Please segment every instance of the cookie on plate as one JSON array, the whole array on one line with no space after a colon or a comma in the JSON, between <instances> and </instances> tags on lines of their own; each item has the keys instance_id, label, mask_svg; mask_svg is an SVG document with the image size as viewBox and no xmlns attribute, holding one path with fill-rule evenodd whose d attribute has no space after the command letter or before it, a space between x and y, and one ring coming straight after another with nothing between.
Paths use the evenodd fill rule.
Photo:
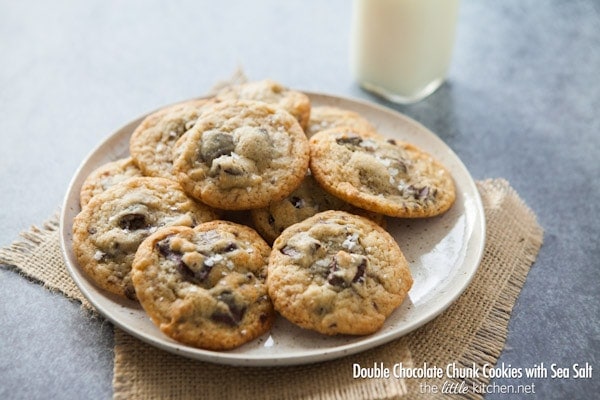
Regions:
<instances>
[{"instance_id":1,"label":"cookie on plate","mask_svg":"<svg viewBox=\"0 0 600 400\"><path fill-rule=\"evenodd\" d=\"M263 102L239 100L216 103L205 111L191 130L186 133L176 150L178 156L174 164L174 170L180 183L190 195L211 206L222 209L233 210L259 208L286 197L300 184L308 168L309 157L308 142L302 129L294 117L286 111Z\"/></svg>"},{"instance_id":2,"label":"cookie on plate","mask_svg":"<svg viewBox=\"0 0 600 400\"><path fill-rule=\"evenodd\" d=\"M270 248L255 231L246 226L224 221L213 221L198 225L194 228L180 227L162 228L142 242L136 254L133 264L133 281L139 301L152 320L165 334L178 341L196 347L213 350L223 350L237 347L261 335L270 329L275 315L272 304L268 296L265 281Z\"/></svg>"},{"instance_id":3,"label":"cookie on plate","mask_svg":"<svg viewBox=\"0 0 600 400\"><path fill-rule=\"evenodd\" d=\"M131 279L131 264L139 244L152 233L162 226L194 226L200 223L216 219L218 217L212 209L189 198L175 181L162 178L140 177L126 180L113 186L104 192L93 197L75 218L73 225L73 250L80 266L98 286L108 291L135 300L135 294Z\"/></svg>"},{"instance_id":4,"label":"cookie on plate","mask_svg":"<svg viewBox=\"0 0 600 400\"><path fill-rule=\"evenodd\" d=\"M451 174L444 166L428 154L411 144L375 136L366 137L336 128L315 134L310 140L310 167L315 178L325 190L360 208L390 216L410 218L435 216L446 212L455 201L455 187Z\"/></svg>"},{"instance_id":5,"label":"cookie on plate","mask_svg":"<svg viewBox=\"0 0 600 400\"><path fill-rule=\"evenodd\" d=\"M221 90L216 96L217 101L235 100L236 99L261 101L284 108L297 119L303 129L307 127L310 116L311 108L310 100L307 95L301 92L284 87L282 84L270 79L265 79L227 87Z\"/></svg>"},{"instance_id":6,"label":"cookie on plate","mask_svg":"<svg viewBox=\"0 0 600 400\"><path fill-rule=\"evenodd\" d=\"M371 132L376 133L376 128L365 118L356 112L333 106L317 106L311 108L311 112L309 122L305 132L308 138L321 131L333 128L342 127L349 127L366 133Z\"/></svg>"},{"instance_id":7,"label":"cookie on plate","mask_svg":"<svg viewBox=\"0 0 600 400\"><path fill-rule=\"evenodd\" d=\"M250 213L254 226L267 242L272 243L281 233L286 228L320 212L328 210L341 210L364 216L371 219L380 225L384 226L385 220L383 215L370 212L355 207L323 190L309 172L300 186L287 197L280 201L271 203L268 207L251 210Z\"/></svg>"},{"instance_id":8,"label":"cookie on plate","mask_svg":"<svg viewBox=\"0 0 600 400\"><path fill-rule=\"evenodd\" d=\"M88 175L82 185L80 192L80 204L82 207L88 203L92 197L104 191L118 183L133 177L142 177L142 172L133 161L131 157L120 159L104 164L97 168Z\"/></svg>"},{"instance_id":9,"label":"cookie on plate","mask_svg":"<svg viewBox=\"0 0 600 400\"><path fill-rule=\"evenodd\" d=\"M172 170L173 166L172 151L174 145L181 136L194 125L203 107L211 101L207 99L198 99L176 104L159 110L147 116L135 129L130 139L130 153L133 159L146 176L164 177L175 180Z\"/></svg>"},{"instance_id":10,"label":"cookie on plate","mask_svg":"<svg viewBox=\"0 0 600 400\"><path fill-rule=\"evenodd\" d=\"M386 319L405 299L412 285L412 277L406 260L397 244L388 232L368 219L342 211L330 210L315 215L286 229L275 241L269 260L267 287L275 308L285 318L301 327L329 335L343 334L362 335L373 333L380 329Z\"/></svg>"}]
</instances>

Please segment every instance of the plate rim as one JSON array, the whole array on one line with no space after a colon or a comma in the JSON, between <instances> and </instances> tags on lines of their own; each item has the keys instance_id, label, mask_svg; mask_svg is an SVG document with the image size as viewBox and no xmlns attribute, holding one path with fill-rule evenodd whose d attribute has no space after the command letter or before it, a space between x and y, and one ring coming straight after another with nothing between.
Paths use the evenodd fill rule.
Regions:
<instances>
[{"instance_id":1,"label":"plate rim","mask_svg":"<svg viewBox=\"0 0 600 400\"><path fill-rule=\"evenodd\" d=\"M68 245L66 240L68 236L66 219L68 213L70 196L84 168L103 146L107 146L109 142L126 130L130 133L151 111L131 120L109 134L92 149L81 162L70 180L61 207L59 219L59 233L61 253L69 274L86 299L90 302L102 316L127 333L153 346L172 353L194 359L225 365L264 367L307 364L339 358L371 349L399 338L421 327L442 313L457 300L470 284L481 263L483 257L486 239L486 222L481 197L473 178L461 159L440 137L416 120L402 113L379 104L360 99L312 91L302 90L311 100L320 98L332 103L355 103L360 106L373 109L395 119L399 119L428 135L427 139L435 141L437 146L444 148L452 159L453 163L460 168L466 177L470 192L473 196L475 213L478 217L473 223L477 225L476 229L480 234L478 245L475 249L466 249L474 260L467 276L463 280L459 288L455 288L446 296L444 304L412 321L411 324L399 330L394 330L374 336L366 336L364 340L323 349L306 350L302 355L280 355L276 353L271 357L259 354L251 354L213 351L196 348L175 342L166 336L161 340L148 333L136 330L114 317L112 312L100 304L79 277L83 272L71 262Z\"/></svg>"}]
</instances>

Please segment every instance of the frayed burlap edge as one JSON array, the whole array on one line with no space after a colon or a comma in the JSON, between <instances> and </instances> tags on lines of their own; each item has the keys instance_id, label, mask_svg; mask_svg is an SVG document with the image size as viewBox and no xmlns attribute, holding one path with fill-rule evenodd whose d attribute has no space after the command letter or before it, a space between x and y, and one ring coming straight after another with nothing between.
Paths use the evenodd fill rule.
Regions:
<instances>
[{"instance_id":1,"label":"frayed burlap edge","mask_svg":"<svg viewBox=\"0 0 600 400\"><path fill-rule=\"evenodd\" d=\"M480 266L471 284L456 302L440 316L425 326L401 339L410 348L415 366L429 365L444 368L453 362L458 367L482 367L486 364L495 365L504 347L508 331L508 325L513 307L524 284L528 273L537 256L543 241L543 230L538 223L535 214L522 200L505 179L488 179L477 183L484 207L486 219L486 246ZM428 398L446 398L441 395L424 394L422 384L434 385L441 389L445 382L463 384L469 389L465 395L453 395L453 398L483 399L483 395L472 389L489 383L489 379L481 375L475 378L449 379L445 373L443 379L408 379L410 399Z\"/></svg>"},{"instance_id":2,"label":"frayed burlap edge","mask_svg":"<svg viewBox=\"0 0 600 400\"><path fill-rule=\"evenodd\" d=\"M21 233L20 238L5 248L0 249L0 263L6 268L12 269L28 279L43 285L47 289L53 292L59 292L70 298L81 302L83 308L95 313L95 309L83 295L69 274L66 268L60 246L59 227L59 213L57 212L40 226L33 226L27 231Z\"/></svg>"},{"instance_id":3,"label":"frayed burlap edge","mask_svg":"<svg viewBox=\"0 0 600 400\"><path fill-rule=\"evenodd\" d=\"M213 399L233 399L237 398L269 400L282 399L309 399L332 400L359 399L387 399L405 394L407 389L405 381L401 379L371 379L361 380L352 378L352 363L358 363L364 366L370 366L392 357L397 362L410 363L410 352L404 344L396 343L390 347L382 347L356 355L336 360L306 365L273 367L238 367L208 363L180 357L149 346L116 328L115 335L115 369L113 387L116 400L165 398L174 399L197 399L200 392L202 398Z\"/></svg>"}]
</instances>

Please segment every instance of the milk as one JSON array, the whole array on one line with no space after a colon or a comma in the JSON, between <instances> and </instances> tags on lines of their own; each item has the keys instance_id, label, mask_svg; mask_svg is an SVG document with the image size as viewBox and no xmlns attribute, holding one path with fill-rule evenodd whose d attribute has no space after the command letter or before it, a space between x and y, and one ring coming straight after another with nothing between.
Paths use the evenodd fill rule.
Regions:
<instances>
[{"instance_id":1,"label":"milk","mask_svg":"<svg viewBox=\"0 0 600 400\"><path fill-rule=\"evenodd\" d=\"M392 101L400 103L410 103L418 101L435 91L444 81L450 65L455 35L455 28L459 4L459 0L354 0L351 43L351 66L354 77L364 88L379 94Z\"/></svg>"}]
</instances>

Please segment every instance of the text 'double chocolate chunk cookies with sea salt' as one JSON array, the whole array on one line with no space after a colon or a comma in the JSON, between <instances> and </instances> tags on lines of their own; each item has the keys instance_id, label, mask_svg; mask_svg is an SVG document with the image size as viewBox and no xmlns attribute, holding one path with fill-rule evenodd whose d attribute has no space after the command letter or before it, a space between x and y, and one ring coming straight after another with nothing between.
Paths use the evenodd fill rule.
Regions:
<instances>
[{"instance_id":1,"label":"text 'double chocolate chunk cookies with sea salt'","mask_svg":"<svg viewBox=\"0 0 600 400\"><path fill-rule=\"evenodd\" d=\"M271 328L275 315L272 304L268 296L265 281L270 248L255 231L248 227L225 221L211 221L193 228L177 227L163 228L145 240L140 246L133 263L133 281L139 301L147 313L163 333L180 342L196 347L213 350L223 350L235 348L260 336Z\"/></svg>"},{"instance_id":2,"label":"text 'double chocolate chunk cookies with sea salt'","mask_svg":"<svg viewBox=\"0 0 600 400\"><path fill-rule=\"evenodd\" d=\"M368 210L390 216L408 218L429 217L441 214L448 210L454 202L456 196L454 182L450 173L443 165L426 153L411 144L375 136L365 136L348 132L341 128L335 128L315 134L310 140L310 168L315 178L324 189L353 205Z\"/></svg>"},{"instance_id":3,"label":"text 'double chocolate chunk cookies with sea salt'","mask_svg":"<svg viewBox=\"0 0 600 400\"><path fill-rule=\"evenodd\" d=\"M152 233L162 226L194 226L200 223L216 219L217 215L208 207L195 201L186 195L176 182L162 178L140 177L124 181L93 197L75 218L73 224L73 251L81 267L98 286L108 291L135 300L135 294L131 279L131 265L139 244Z\"/></svg>"},{"instance_id":4,"label":"text 'double chocolate chunk cookies with sea salt'","mask_svg":"<svg viewBox=\"0 0 600 400\"><path fill-rule=\"evenodd\" d=\"M413 281L406 259L391 235L371 220L342 211L329 210L315 215L286 229L275 241L270 257L267 281L268 291L276 310L288 320L302 327L330 335L341 334L362 335L372 333L380 329L386 318L405 300Z\"/></svg>"},{"instance_id":5,"label":"text 'double chocolate chunk cookies with sea salt'","mask_svg":"<svg viewBox=\"0 0 600 400\"><path fill-rule=\"evenodd\" d=\"M300 184L307 170L309 161L308 141L302 129L294 117L284 109L255 101L238 100L217 103L204 112L194 127L184 135L174 151L178 155L174 165L178 180L189 194L203 202L216 208L231 210L238 210L264 207L271 202L284 198Z\"/></svg>"}]
</instances>

